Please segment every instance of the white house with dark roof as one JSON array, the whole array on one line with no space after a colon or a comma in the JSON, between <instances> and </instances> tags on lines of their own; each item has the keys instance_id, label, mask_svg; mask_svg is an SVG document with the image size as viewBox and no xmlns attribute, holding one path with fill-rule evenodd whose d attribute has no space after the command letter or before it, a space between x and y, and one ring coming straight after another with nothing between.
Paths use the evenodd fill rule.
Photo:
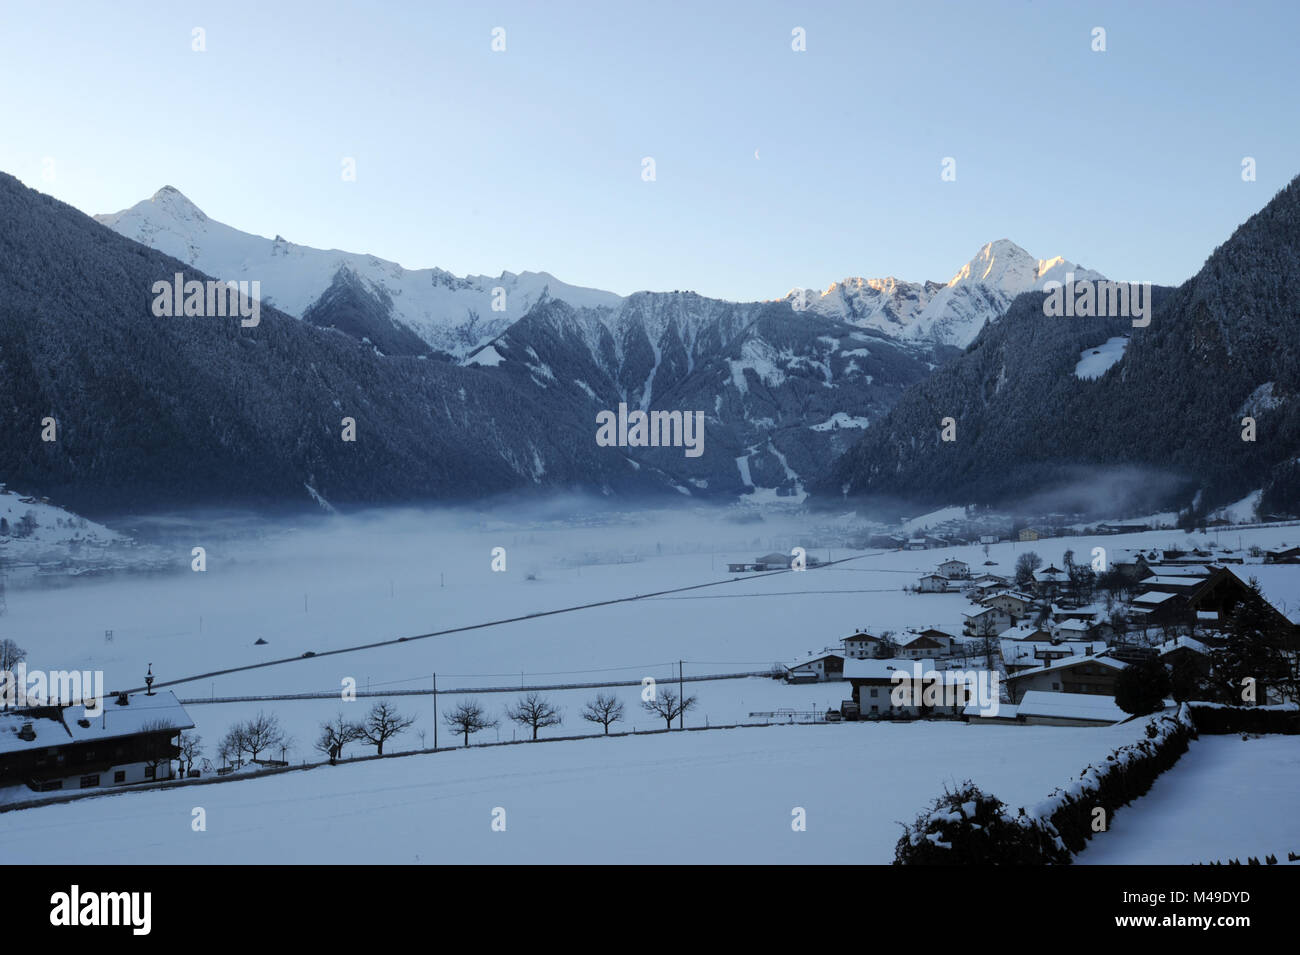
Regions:
<instances>
[{"instance_id":1,"label":"white house with dark roof","mask_svg":"<svg viewBox=\"0 0 1300 955\"><path fill-rule=\"evenodd\" d=\"M1009 628L1014 622L1012 616L1005 611L994 606L990 606L970 614L964 614L963 633L966 637L992 636L1002 632Z\"/></svg>"},{"instance_id":2,"label":"white house with dark roof","mask_svg":"<svg viewBox=\"0 0 1300 955\"><path fill-rule=\"evenodd\" d=\"M172 762L180 753L174 739L195 724L170 690L156 693L112 696L101 701L101 711L88 713L85 704L26 707L0 711L0 785L21 784L40 792L102 788L173 778Z\"/></svg>"},{"instance_id":3,"label":"white house with dark roof","mask_svg":"<svg viewBox=\"0 0 1300 955\"><path fill-rule=\"evenodd\" d=\"M843 671L845 663L845 654L838 650L822 650L810 654L792 663L789 668L789 677L792 682L816 682L837 681L843 679Z\"/></svg>"},{"instance_id":4,"label":"white house with dark roof","mask_svg":"<svg viewBox=\"0 0 1300 955\"><path fill-rule=\"evenodd\" d=\"M952 687L952 694L960 700L951 706L945 703L933 706L924 706L923 688L914 685L918 673L923 681L946 672L935 669L934 661L927 659L878 659L874 660L849 660L844 663L844 678L852 684L852 701L858 704L860 714L863 718L942 715L957 716L962 713L971 695L968 688ZM900 705L894 703L894 691L904 680L911 681L910 702Z\"/></svg>"},{"instance_id":5,"label":"white house with dark roof","mask_svg":"<svg viewBox=\"0 0 1300 955\"><path fill-rule=\"evenodd\" d=\"M938 593L947 592L949 588L949 578L940 573L930 573L920 577L918 585L918 591L926 593Z\"/></svg>"},{"instance_id":6,"label":"white house with dark roof","mask_svg":"<svg viewBox=\"0 0 1300 955\"><path fill-rule=\"evenodd\" d=\"M970 568L968 563L962 560L953 558L941 562L938 566L938 572L950 580L959 579L966 579L970 577Z\"/></svg>"},{"instance_id":7,"label":"white house with dark roof","mask_svg":"<svg viewBox=\"0 0 1300 955\"><path fill-rule=\"evenodd\" d=\"M951 652L951 638L936 633L908 633L900 635L898 642L897 656L906 659L924 659L947 654Z\"/></svg>"},{"instance_id":8,"label":"white house with dark roof","mask_svg":"<svg viewBox=\"0 0 1300 955\"><path fill-rule=\"evenodd\" d=\"M1033 588L1037 594L1047 596L1054 595L1069 582L1069 576L1062 569L1052 566L1033 572Z\"/></svg>"},{"instance_id":9,"label":"white house with dark roof","mask_svg":"<svg viewBox=\"0 0 1300 955\"><path fill-rule=\"evenodd\" d=\"M876 656L878 649L882 644L881 638L865 632L858 632L842 640L845 659L864 659Z\"/></svg>"}]
</instances>

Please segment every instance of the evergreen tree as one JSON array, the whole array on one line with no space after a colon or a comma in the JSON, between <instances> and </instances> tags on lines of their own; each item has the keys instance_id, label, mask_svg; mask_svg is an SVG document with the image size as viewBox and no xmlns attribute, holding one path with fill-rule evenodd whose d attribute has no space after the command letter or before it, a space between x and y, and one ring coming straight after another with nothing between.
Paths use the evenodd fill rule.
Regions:
<instances>
[{"instance_id":1,"label":"evergreen tree","mask_svg":"<svg viewBox=\"0 0 1300 955\"><path fill-rule=\"evenodd\" d=\"M1248 596L1235 606L1227 616L1225 644L1212 653L1214 680L1220 702L1239 705L1245 702L1244 692L1249 680L1254 680L1255 694L1254 702L1265 703L1263 688L1286 682L1291 672L1287 647L1287 624L1263 598L1257 580L1251 578Z\"/></svg>"},{"instance_id":2,"label":"evergreen tree","mask_svg":"<svg viewBox=\"0 0 1300 955\"><path fill-rule=\"evenodd\" d=\"M1163 664L1155 659L1130 665L1120 672L1116 680L1115 702L1120 709L1127 713L1140 716L1159 711L1171 689L1169 676Z\"/></svg>"}]
</instances>

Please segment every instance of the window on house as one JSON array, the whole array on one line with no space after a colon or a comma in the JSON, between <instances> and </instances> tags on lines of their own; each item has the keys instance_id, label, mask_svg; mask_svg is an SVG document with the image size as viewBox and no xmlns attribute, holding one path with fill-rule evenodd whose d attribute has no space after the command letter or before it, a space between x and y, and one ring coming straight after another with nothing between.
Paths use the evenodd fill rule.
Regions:
<instances>
[{"instance_id":1,"label":"window on house","mask_svg":"<svg viewBox=\"0 0 1300 955\"><path fill-rule=\"evenodd\" d=\"M80 783L81 788L88 788L100 786L100 777L98 774L96 774L81 776Z\"/></svg>"},{"instance_id":2,"label":"window on house","mask_svg":"<svg viewBox=\"0 0 1300 955\"><path fill-rule=\"evenodd\" d=\"M1055 690L1059 690L1060 688L1060 684L1054 682L1052 685L1052 689Z\"/></svg>"},{"instance_id":3,"label":"window on house","mask_svg":"<svg viewBox=\"0 0 1300 955\"><path fill-rule=\"evenodd\" d=\"M156 772L156 767L152 765L147 765L145 768L145 777L151 779L155 778Z\"/></svg>"},{"instance_id":4,"label":"window on house","mask_svg":"<svg viewBox=\"0 0 1300 955\"><path fill-rule=\"evenodd\" d=\"M123 770L119 770L114 772L114 783L124 783L126 778L126 772Z\"/></svg>"},{"instance_id":5,"label":"window on house","mask_svg":"<svg viewBox=\"0 0 1300 955\"><path fill-rule=\"evenodd\" d=\"M53 780L51 781L45 781L40 784L40 791L45 792L59 790L63 788L63 780Z\"/></svg>"},{"instance_id":6,"label":"window on house","mask_svg":"<svg viewBox=\"0 0 1300 955\"><path fill-rule=\"evenodd\" d=\"M878 713L880 708L876 705L872 705L870 711L872 713Z\"/></svg>"},{"instance_id":7,"label":"window on house","mask_svg":"<svg viewBox=\"0 0 1300 955\"><path fill-rule=\"evenodd\" d=\"M877 698L879 692L878 688L871 688L870 693L870 697Z\"/></svg>"}]
</instances>

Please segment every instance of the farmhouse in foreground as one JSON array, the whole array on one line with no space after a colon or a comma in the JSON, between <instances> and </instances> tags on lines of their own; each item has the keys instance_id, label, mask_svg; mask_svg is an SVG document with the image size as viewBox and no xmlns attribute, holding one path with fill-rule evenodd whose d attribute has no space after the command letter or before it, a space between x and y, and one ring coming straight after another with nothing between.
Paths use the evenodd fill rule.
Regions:
<instances>
[{"instance_id":1,"label":"farmhouse in foreground","mask_svg":"<svg viewBox=\"0 0 1300 955\"><path fill-rule=\"evenodd\" d=\"M180 753L173 739L182 731L194 728L194 723L171 691L148 694L120 694L101 701L102 711L90 716L84 704L39 706L0 711L0 785L23 784L39 792L109 787L173 778L172 762Z\"/></svg>"}]
</instances>

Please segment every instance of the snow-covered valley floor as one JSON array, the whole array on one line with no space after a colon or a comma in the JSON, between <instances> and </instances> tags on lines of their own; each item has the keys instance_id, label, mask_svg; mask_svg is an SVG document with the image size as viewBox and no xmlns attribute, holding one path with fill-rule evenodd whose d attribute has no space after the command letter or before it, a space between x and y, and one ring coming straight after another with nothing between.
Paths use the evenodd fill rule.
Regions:
<instances>
[{"instance_id":1,"label":"snow-covered valley floor","mask_svg":"<svg viewBox=\"0 0 1300 955\"><path fill-rule=\"evenodd\" d=\"M187 567L192 546L207 546L207 570L77 581L58 588L11 587L0 631L28 651L28 667L102 669L107 689L139 686L149 665L160 682L287 657L287 662L173 686L181 699L339 691L349 678L362 691L424 690L438 673L440 714L459 702L451 688L674 679L679 659L688 675L762 670L835 643L857 630L936 626L954 634L971 605L959 594L912 594L903 590L950 556L1005 575L1026 549L1059 566L1065 550L1192 544L1202 538L1168 530L921 551L850 551L834 544L838 530L796 515L753 522L659 515L622 524L518 525L402 511L344 518L246 540L198 534L177 544L177 561ZM890 862L900 829L949 784L969 777L1015 807L1032 804L1132 737L1135 730L935 724L786 726L512 746L404 757L175 790L130 792L0 815L0 858L16 861L544 861L777 861ZM322 758L313 749L322 722L341 712L359 720L371 703L333 699L189 704L207 758L231 726L261 711L276 715L290 739L285 757L293 764ZM686 717L687 727L748 721L755 711L826 709L849 695L847 683L789 686L768 679L748 678L686 684L699 703ZM306 654L711 582L721 585L331 655ZM801 573L732 575L726 566L798 544L814 557L856 559ZM425 695L390 698L417 722L385 748L391 754L434 745L432 699ZM596 690L546 692L564 711L564 722L542 737L600 732L579 715ZM514 692L476 696L501 726L473 737L475 742L507 741L523 733L503 718ZM1300 527L1225 532L1223 544L1268 547L1300 539ZM1253 565L1291 605L1300 600L1300 567ZM612 691L627 707L622 730L663 726L640 708L635 686ZM1259 807L1250 824L1281 839L1289 810L1279 803ZM1206 785L1230 797L1244 782L1212 773ZM207 833L190 831L191 809L207 808ZM790 831L791 809L808 809L807 832ZM491 832L490 812L507 809L507 832ZM507 549L508 571L492 571L492 548ZM1130 806L1114 820L1117 833L1138 810ZM1186 861L1215 858L1209 846ZM352 743L348 757L373 752ZM6 798L32 798L24 786Z\"/></svg>"},{"instance_id":2,"label":"snow-covered valley floor","mask_svg":"<svg viewBox=\"0 0 1300 955\"><path fill-rule=\"evenodd\" d=\"M762 727L482 748L371 761L210 785L112 795L0 815L0 858L12 863L338 863L603 862L614 863L889 863L901 829L948 784L969 778L1015 807L1033 803L1085 766L1141 733L1136 723L1107 728L987 727L934 723ZM806 832L791 829L796 806L806 811ZM206 813L206 832L191 829L196 806ZM505 809L506 831L492 831L493 811Z\"/></svg>"}]
</instances>

